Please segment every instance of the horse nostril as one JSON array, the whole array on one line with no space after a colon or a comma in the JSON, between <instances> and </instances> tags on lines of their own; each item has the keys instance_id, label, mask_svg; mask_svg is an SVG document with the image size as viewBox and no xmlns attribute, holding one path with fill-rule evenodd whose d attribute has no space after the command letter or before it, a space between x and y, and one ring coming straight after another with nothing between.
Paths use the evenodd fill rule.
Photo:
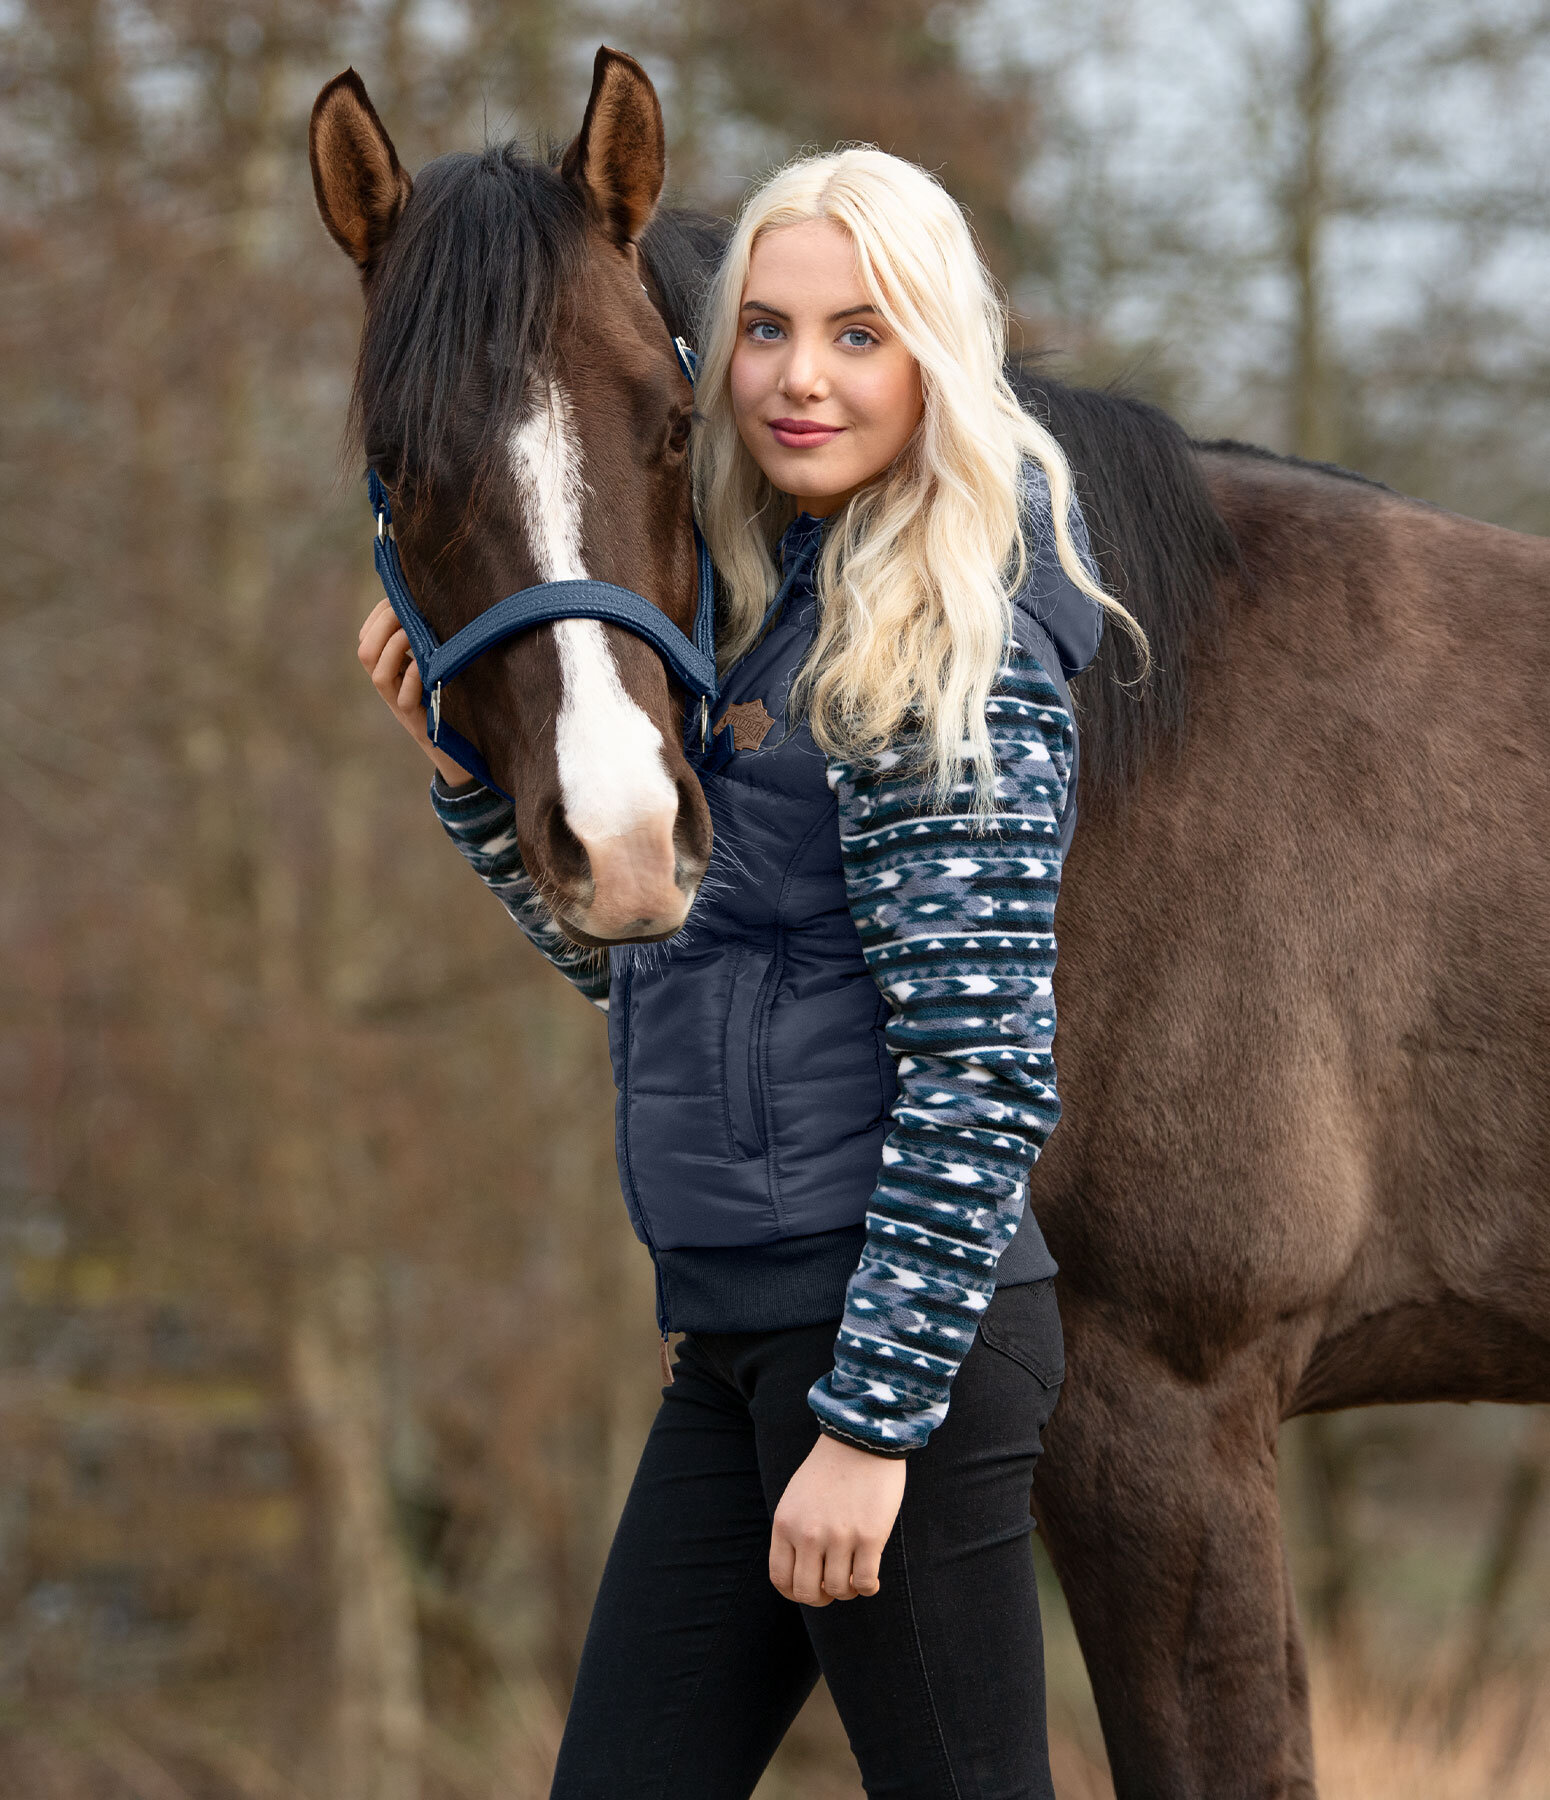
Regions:
<instances>
[{"instance_id":1,"label":"horse nostril","mask_svg":"<svg viewBox=\"0 0 1550 1800\"><path fill-rule=\"evenodd\" d=\"M702 790L692 775L684 775L676 781L678 803L673 835L680 885L686 873L694 883L700 879L709 861L711 833L709 813Z\"/></svg>"},{"instance_id":2,"label":"horse nostril","mask_svg":"<svg viewBox=\"0 0 1550 1800\"><path fill-rule=\"evenodd\" d=\"M591 882L592 872L587 851L566 820L563 803L557 800L549 812L546 827L546 841L551 873L561 883L580 887Z\"/></svg>"}]
</instances>

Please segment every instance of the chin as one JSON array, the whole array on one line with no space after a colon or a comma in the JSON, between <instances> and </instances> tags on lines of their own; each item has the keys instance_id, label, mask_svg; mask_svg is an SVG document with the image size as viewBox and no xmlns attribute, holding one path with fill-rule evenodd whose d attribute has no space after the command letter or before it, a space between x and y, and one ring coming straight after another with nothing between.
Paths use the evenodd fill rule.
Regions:
<instances>
[{"instance_id":1,"label":"chin","mask_svg":"<svg viewBox=\"0 0 1550 1800\"><path fill-rule=\"evenodd\" d=\"M761 465L768 479L782 492L794 498L798 496L823 504L851 492L871 477L825 466L819 460L818 453L794 452L789 459L783 459L780 467Z\"/></svg>"}]
</instances>

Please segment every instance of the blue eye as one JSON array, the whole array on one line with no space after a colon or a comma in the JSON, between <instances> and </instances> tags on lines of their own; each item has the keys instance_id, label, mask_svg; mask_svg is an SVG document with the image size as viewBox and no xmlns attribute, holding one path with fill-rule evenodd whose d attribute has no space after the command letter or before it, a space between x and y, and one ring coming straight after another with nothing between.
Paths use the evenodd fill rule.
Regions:
<instances>
[{"instance_id":1,"label":"blue eye","mask_svg":"<svg viewBox=\"0 0 1550 1800\"><path fill-rule=\"evenodd\" d=\"M841 340L847 347L861 349L870 347L878 341L873 333L861 327L852 327L842 333Z\"/></svg>"},{"instance_id":2,"label":"blue eye","mask_svg":"<svg viewBox=\"0 0 1550 1800\"><path fill-rule=\"evenodd\" d=\"M755 341L766 342L775 341L780 334L779 328L769 320L755 320L747 327L747 335Z\"/></svg>"}]
</instances>

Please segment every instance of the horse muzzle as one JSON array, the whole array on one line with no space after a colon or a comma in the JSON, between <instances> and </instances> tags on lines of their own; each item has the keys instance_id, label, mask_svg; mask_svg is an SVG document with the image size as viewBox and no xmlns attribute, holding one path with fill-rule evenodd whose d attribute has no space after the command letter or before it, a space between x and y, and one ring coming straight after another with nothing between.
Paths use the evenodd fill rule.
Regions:
<instances>
[{"instance_id":1,"label":"horse muzzle","mask_svg":"<svg viewBox=\"0 0 1550 1800\"><path fill-rule=\"evenodd\" d=\"M655 940L671 936L684 925L698 888L699 873L684 867L675 839L675 815L662 814L614 836L577 839L586 856L590 877L587 888L572 904L557 908L566 929L597 944Z\"/></svg>"}]
</instances>

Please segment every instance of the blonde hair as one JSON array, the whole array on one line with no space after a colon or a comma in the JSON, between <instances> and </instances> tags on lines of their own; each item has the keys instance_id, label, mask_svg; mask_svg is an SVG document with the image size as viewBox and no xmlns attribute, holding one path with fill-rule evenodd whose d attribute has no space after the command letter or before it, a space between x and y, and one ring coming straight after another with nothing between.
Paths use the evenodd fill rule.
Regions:
<instances>
[{"instance_id":1,"label":"blonde hair","mask_svg":"<svg viewBox=\"0 0 1550 1800\"><path fill-rule=\"evenodd\" d=\"M1003 372L1006 314L958 206L933 177L907 160L864 146L804 157L777 172L747 198L710 292L702 334L693 456L699 516L729 602L720 650L724 667L751 646L779 585L773 551L796 509L765 477L738 434L727 384L751 254L762 233L820 218L842 226L855 246L859 278L872 303L920 367L924 403L921 423L895 461L846 504L828 530L815 578L822 602L815 642L791 694L793 709L805 709L815 742L831 754L867 758L896 745L905 728L918 731L923 772L943 799L973 766L977 808L990 810L996 770L984 711L1011 633L1011 596L1023 578L1029 553L1021 520L1022 464L1031 458L1047 479L1059 560L1071 580L1132 632L1146 663L1146 636L1127 610L1103 591L1085 566L1071 536L1072 478L1065 456L1047 429L1023 412Z\"/></svg>"}]
</instances>

